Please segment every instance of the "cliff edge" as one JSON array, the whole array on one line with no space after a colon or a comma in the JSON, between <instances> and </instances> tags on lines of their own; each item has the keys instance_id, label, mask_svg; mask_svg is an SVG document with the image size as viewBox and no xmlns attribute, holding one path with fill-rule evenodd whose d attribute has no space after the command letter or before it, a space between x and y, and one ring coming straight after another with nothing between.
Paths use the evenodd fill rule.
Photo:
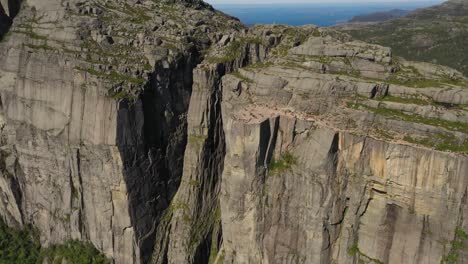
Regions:
<instances>
[{"instance_id":1,"label":"cliff edge","mask_svg":"<svg viewBox=\"0 0 468 264\"><path fill-rule=\"evenodd\" d=\"M9 226L18 229L30 224L38 230L44 248L72 240L89 241L114 263L439 263L464 263L468 258L466 250L468 226L467 188L468 180L468 81L460 72L444 66L410 61L394 56L390 48L355 40L347 34L314 26L292 27L280 25L263 25L247 29L236 19L217 11L202 1L165 1L149 0L89 1L25 0L0 46L1 145L0 150L0 216Z\"/></svg>"}]
</instances>

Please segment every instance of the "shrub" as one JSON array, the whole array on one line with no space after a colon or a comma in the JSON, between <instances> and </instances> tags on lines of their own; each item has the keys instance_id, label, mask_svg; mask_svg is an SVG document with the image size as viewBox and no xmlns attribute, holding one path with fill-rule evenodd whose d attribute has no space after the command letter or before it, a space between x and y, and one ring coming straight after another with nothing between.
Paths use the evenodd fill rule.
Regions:
<instances>
[{"instance_id":1,"label":"shrub","mask_svg":"<svg viewBox=\"0 0 468 264\"><path fill-rule=\"evenodd\" d=\"M32 227L27 227L21 230L17 230L9 227L0 219L0 264L34 264L43 263L46 258L51 264L60 264L65 259L70 264L107 264L111 262L102 254L89 242L83 242L74 240L69 241L62 245L53 245L48 248L41 248L37 233Z\"/></svg>"},{"instance_id":2,"label":"shrub","mask_svg":"<svg viewBox=\"0 0 468 264\"><path fill-rule=\"evenodd\" d=\"M282 157L278 160L272 159L269 166L269 171L272 172L281 172L290 168L297 163L297 159L289 152L286 152L280 156Z\"/></svg>"}]
</instances>

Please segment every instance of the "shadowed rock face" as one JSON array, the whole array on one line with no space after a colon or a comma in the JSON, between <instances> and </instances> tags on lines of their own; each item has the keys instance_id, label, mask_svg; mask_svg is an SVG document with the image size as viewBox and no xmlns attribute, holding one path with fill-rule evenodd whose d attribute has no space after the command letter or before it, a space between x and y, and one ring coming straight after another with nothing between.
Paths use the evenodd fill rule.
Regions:
<instances>
[{"instance_id":1,"label":"shadowed rock face","mask_svg":"<svg viewBox=\"0 0 468 264\"><path fill-rule=\"evenodd\" d=\"M89 240L100 250L118 263L134 263L147 262L151 255L160 218L168 207L180 184L187 136L187 114L193 80L192 70L200 60L200 51L207 48L217 37L215 28L231 24L240 26L237 22L201 3L152 3L139 4L123 1L113 3L69 1L51 1L26 1L10 32L1 47L1 92L2 104L4 177L1 187L2 200L1 207L2 216L9 225L18 227L32 222L41 232L41 243L46 246L72 239ZM179 18L186 16L193 18L186 24L180 24ZM194 38L195 33L202 37Z\"/></svg>"},{"instance_id":2,"label":"shadowed rock face","mask_svg":"<svg viewBox=\"0 0 468 264\"><path fill-rule=\"evenodd\" d=\"M46 246L74 239L89 241L116 263L439 263L448 259L463 263L468 256L458 245L465 242L468 171L467 147L468 99L466 79L457 71L438 65L411 62L393 57L391 49L354 40L349 36L330 29L265 25L247 29L236 20L216 11L201 1L49 1L25 1L8 36L0 45L1 146L0 173L0 214L8 225L18 228L31 223L40 231L41 243Z\"/></svg>"},{"instance_id":3,"label":"shadowed rock face","mask_svg":"<svg viewBox=\"0 0 468 264\"><path fill-rule=\"evenodd\" d=\"M1 0L0 3L0 40L3 36L8 30L11 25L14 18L15 18L19 11L21 7L22 0Z\"/></svg>"}]
</instances>

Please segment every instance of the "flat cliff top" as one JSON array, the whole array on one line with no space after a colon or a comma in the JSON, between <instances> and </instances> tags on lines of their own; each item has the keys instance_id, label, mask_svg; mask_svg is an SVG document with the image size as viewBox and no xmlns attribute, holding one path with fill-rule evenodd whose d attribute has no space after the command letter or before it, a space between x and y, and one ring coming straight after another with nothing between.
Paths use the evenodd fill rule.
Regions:
<instances>
[{"instance_id":1,"label":"flat cliff top","mask_svg":"<svg viewBox=\"0 0 468 264\"><path fill-rule=\"evenodd\" d=\"M332 30L313 27L260 26L251 30L251 35L231 40L224 47L212 52L216 54L211 60L221 60L236 52L234 48L245 42L258 42L271 47L271 51L264 61L249 65L224 78L224 98L230 113L235 119L250 123L259 123L266 119L279 115L294 116L300 119L314 121L318 124L340 130L388 141L445 151L468 153L468 81L460 72L444 66L418 62L410 62L392 55L391 49L354 40L347 35Z\"/></svg>"},{"instance_id":2,"label":"flat cliff top","mask_svg":"<svg viewBox=\"0 0 468 264\"><path fill-rule=\"evenodd\" d=\"M103 92L117 99L135 98L156 68L162 70L172 67L182 54L193 54L195 64L200 51L207 48L223 34L244 28L242 24L236 19L217 11L202 1L164 1L157 0L137 1L125 0L115 1L95 0L87 1L48 1L28 0L23 3L22 9L11 29L4 38L2 51L5 58L7 52L18 54L26 50L29 54L60 58L65 57L77 73L81 73L83 85L93 83L103 87Z\"/></svg>"},{"instance_id":3,"label":"flat cliff top","mask_svg":"<svg viewBox=\"0 0 468 264\"><path fill-rule=\"evenodd\" d=\"M467 152L468 91L467 79L459 72L444 66L413 62L394 56L390 48L355 40L349 35L337 31L313 26L293 27L281 25L260 25L247 30L238 20L215 10L203 1L102 1L42 1L30 0L23 3L23 8L3 42L0 51L6 67L0 79L8 86L12 79L10 75L19 71L26 63L24 54L30 54L30 59L56 61L66 58L64 67L72 69L73 75L61 76L51 71L48 78L73 80L73 86L96 87L104 94L117 100L136 100L148 82L155 73L179 67L181 56L189 57L188 63L201 68L224 64L225 70L242 68L224 79L226 101L239 111L234 114L247 122L257 122L279 111L319 121L325 125L381 139L433 148L443 151ZM35 81L35 76L44 76L45 68L29 72L28 80ZM6 62L20 57L18 66Z\"/></svg>"},{"instance_id":4,"label":"flat cliff top","mask_svg":"<svg viewBox=\"0 0 468 264\"><path fill-rule=\"evenodd\" d=\"M468 80L457 70L435 64L410 61L397 56L391 48L356 40L350 35L331 29L309 26L261 25L250 28L198 0L24 0L22 8L0 46L0 216L8 226L20 228L30 224L37 228L42 248L71 248L69 240L88 241L87 251L95 247L115 264L242 263L440 263L454 256L462 261L468 258L459 245L467 242L468 218ZM66 251L47 254L51 261L73 262Z\"/></svg>"}]
</instances>

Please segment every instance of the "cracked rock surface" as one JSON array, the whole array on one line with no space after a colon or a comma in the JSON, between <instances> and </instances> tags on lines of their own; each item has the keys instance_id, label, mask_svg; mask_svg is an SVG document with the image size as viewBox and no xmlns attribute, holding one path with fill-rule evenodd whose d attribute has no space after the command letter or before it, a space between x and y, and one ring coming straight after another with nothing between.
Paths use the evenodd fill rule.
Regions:
<instances>
[{"instance_id":1,"label":"cracked rock surface","mask_svg":"<svg viewBox=\"0 0 468 264\"><path fill-rule=\"evenodd\" d=\"M247 29L236 19L217 11L202 1L183 1L25 0L0 45L1 144L0 151L0 216L9 226L20 228L30 223L39 230L41 242L44 247L73 239L89 241L116 264L139 263L416 263L467 262L468 254L460 244L467 245L468 218L468 89L467 80L457 71L443 66L408 61L392 55L392 49L355 40L345 33L313 26L293 27L278 25L262 25ZM0 8L0 16L9 16L5 8Z\"/></svg>"}]
</instances>

